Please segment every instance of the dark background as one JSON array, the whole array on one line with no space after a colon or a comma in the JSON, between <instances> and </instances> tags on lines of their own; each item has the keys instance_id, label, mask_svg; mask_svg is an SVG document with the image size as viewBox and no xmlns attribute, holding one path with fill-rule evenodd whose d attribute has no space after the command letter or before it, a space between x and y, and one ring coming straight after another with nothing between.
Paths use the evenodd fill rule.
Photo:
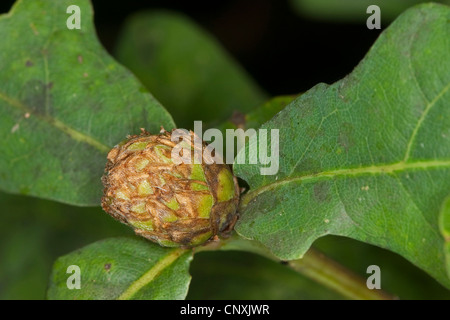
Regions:
<instances>
[{"instance_id":1,"label":"dark background","mask_svg":"<svg viewBox=\"0 0 450 320\"><path fill-rule=\"evenodd\" d=\"M166 9L184 13L213 35L225 48L250 74L270 96L303 92L320 82L333 83L348 74L364 56L379 34L380 30L368 30L365 23L351 23L319 21L306 18L297 14L288 1L280 0L189 1L138 0L116 1L94 0L95 22L99 38L108 51L112 51L119 32L127 16L142 9ZM1 0L0 12L7 12L14 1L10 0ZM364 12L360 13L364 16L369 16Z\"/></svg>"},{"instance_id":2,"label":"dark background","mask_svg":"<svg viewBox=\"0 0 450 320\"><path fill-rule=\"evenodd\" d=\"M379 30L368 30L364 22L360 25L354 24L330 23L308 20L297 15L287 1L272 0L208 1L133 1L126 1L126 6L117 2L111 4L107 1L94 1L96 16L95 20L100 39L110 51L123 21L130 13L146 8L163 8L183 12L211 33L270 95L290 94L305 91L319 82L333 83L349 73L364 56L379 34Z\"/></svg>"}]
</instances>

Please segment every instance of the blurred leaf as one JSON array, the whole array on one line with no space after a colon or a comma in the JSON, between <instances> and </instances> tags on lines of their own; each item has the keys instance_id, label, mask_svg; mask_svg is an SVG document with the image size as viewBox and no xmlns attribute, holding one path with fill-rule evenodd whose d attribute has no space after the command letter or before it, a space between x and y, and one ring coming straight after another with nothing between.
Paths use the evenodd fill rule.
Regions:
<instances>
[{"instance_id":1,"label":"blurred leaf","mask_svg":"<svg viewBox=\"0 0 450 320\"><path fill-rule=\"evenodd\" d=\"M141 127L154 132L159 131L160 124L171 129L174 125L170 116L142 86L131 73L115 62L100 45L96 37L92 19L92 10L89 0L22 0L17 2L9 14L0 17L0 36L3 40L0 44L0 130L2 155L0 159L0 189L10 192L36 196L77 205L99 205L102 189L100 180L106 160L106 154L110 148L125 138L127 134L139 133ZM82 14L81 30L69 30L66 26L66 21L69 16L66 12L67 7L74 4L80 6Z\"/></svg>"},{"instance_id":2,"label":"blurred leaf","mask_svg":"<svg viewBox=\"0 0 450 320\"><path fill-rule=\"evenodd\" d=\"M55 202L28 197L0 193L0 295L0 299L44 299L52 264L58 257L70 251L106 237L135 234L132 230L124 225L119 223L103 212L99 207L87 208L74 207Z\"/></svg>"},{"instance_id":3,"label":"blurred leaf","mask_svg":"<svg viewBox=\"0 0 450 320\"><path fill-rule=\"evenodd\" d=\"M260 106L251 111L246 114L236 111L232 115L230 119L216 126L217 129L221 130L224 137L226 137L226 129L242 129L248 132L236 130L236 135L237 143L234 144L234 151L233 156L239 152L238 148L244 146L248 139L249 138L244 135L252 133L247 129L256 129L264 123L268 121L291 102L293 101L296 96L287 95L285 96L280 96L272 98ZM222 154L226 155L229 147L228 143L225 143L225 152Z\"/></svg>"},{"instance_id":4,"label":"blurred leaf","mask_svg":"<svg viewBox=\"0 0 450 320\"><path fill-rule=\"evenodd\" d=\"M382 34L361 64L346 78L330 86L320 84L297 99L261 128L279 130L280 139L279 172L272 176L261 176L258 166L238 163L234 168L238 176L248 182L251 191L242 198L241 217L235 228L242 236L260 241L279 257L285 259L296 259L304 254L314 240L327 234L342 235L383 247L398 253L428 272L446 286L450 288L450 281L446 274L443 247L444 240L438 229L438 216L440 207L450 188L450 110L448 106L450 95L450 48L448 24L450 9L442 5L428 4L407 11ZM253 148L258 146L250 144L245 149Z\"/></svg>"},{"instance_id":5,"label":"blurred leaf","mask_svg":"<svg viewBox=\"0 0 450 320\"><path fill-rule=\"evenodd\" d=\"M212 300L228 299L235 300L252 300L256 299L273 300L343 299L341 295L335 293L311 280L280 264L256 255L242 252L204 252L196 255L191 267L192 281L187 299Z\"/></svg>"},{"instance_id":6,"label":"blurred leaf","mask_svg":"<svg viewBox=\"0 0 450 320\"><path fill-rule=\"evenodd\" d=\"M130 17L124 27L117 45L116 54L118 60L134 72L154 95L170 111L179 127L186 128L192 128L194 120L201 120L207 122L224 120L231 115L234 110L245 112L265 101L265 95L261 90L240 66L228 55L217 41L185 16L175 13L163 11L141 12Z\"/></svg>"},{"instance_id":7,"label":"blurred leaf","mask_svg":"<svg viewBox=\"0 0 450 320\"><path fill-rule=\"evenodd\" d=\"M234 129L241 128L245 130L251 128L256 129L276 115L280 111L284 108L298 96L296 95L287 95L283 96L278 96L270 99L260 106L254 109L246 114L239 112L234 112L230 119L224 122L217 127L224 133L226 129Z\"/></svg>"},{"instance_id":8,"label":"blurred leaf","mask_svg":"<svg viewBox=\"0 0 450 320\"><path fill-rule=\"evenodd\" d=\"M106 237L134 234L131 229L117 222L99 208L80 208L49 201L0 193L0 217L2 222L0 226L0 299L44 299L52 263L60 256L70 251ZM192 281L187 298L200 299L332 299L335 295L326 288L313 283L283 266L255 255L238 252L208 252L197 254L191 265ZM438 285L435 281L400 257L385 250L358 242L347 238L327 236L318 240L315 245L335 259L365 277L367 265L376 264L380 266L382 273L382 288L397 295L402 299L450 299L450 293Z\"/></svg>"},{"instance_id":9,"label":"blurred leaf","mask_svg":"<svg viewBox=\"0 0 450 320\"><path fill-rule=\"evenodd\" d=\"M190 280L188 270L192 255L190 250L174 249L167 249L143 239L129 238L113 238L97 242L62 257L54 263L48 294L48 299L75 299L79 300L94 299L182 299L186 296ZM77 265L81 271L81 289L75 289L69 290L66 283L69 276L66 272L67 268L72 265Z\"/></svg>"},{"instance_id":10,"label":"blurred leaf","mask_svg":"<svg viewBox=\"0 0 450 320\"><path fill-rule=\"evenodd\" d=\"M386 291L398 297L402 300L421 299L450 299L450 291L440 285L437 281L402 257L397 254L381 248L354 240L344 237L333 236L329 235L319 239L314 243L314 247L318 248L328 256L365 278L371 276L367 272L367 267L371 265L376 265L380 267L381 273L381 288Z\"/></svg>"},{"instance_id":11,"label":"blurred leaf","mask_svg":"<svg viewBox=\"0 0 450 320\"><path fill-rule=\"evenodd\" d=\"M371 5L376 5L380 7L381 22L391 21L407 9L420 3L431 2L426 0L338 0L291 0L291 4L296 11L303 16L323 20L349 22L365 22L371 14L366 13L367 9ZM437 0L432 2L450 4L450 0Z\"/></svg>"}]
</instances>

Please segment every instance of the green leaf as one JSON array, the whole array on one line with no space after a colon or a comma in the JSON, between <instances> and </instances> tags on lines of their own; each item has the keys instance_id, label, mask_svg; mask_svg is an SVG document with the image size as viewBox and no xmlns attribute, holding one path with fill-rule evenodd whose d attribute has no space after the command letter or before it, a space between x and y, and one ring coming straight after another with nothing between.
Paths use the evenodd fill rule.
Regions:
<instances>
[{"instance_id":1,"label":"green leaf","mask_svg":"<svg viewBox=\"0 0 450 320\"><path fill-rule=\"evenodd\" d=\"M295 259L301 257L316 239L328 234L346 236L382 247L398 253L429 273L449 288L450 281L446 274L443 247L444 240L438 229L438 217L441 205L450 188L450 112L448 106L450 99L450 49L448 21L450 17L450 8L441 5L427 4L408 10L383 33L364 59L350 75L333 85L320 84L304 94L261 128L279 129L279 173L273 176L262 176L257 165L235 164L235 173L249 183L251 191L242 198L241 217L235 229L243 236L260 241L279 257L285 259ZM249 148L258 148L253 145L246 147L246 155Z\"/></svg>"},{"instance_id":2,"label":"green leaf","mask_svg":"<svg viewBox=\"0 0 450 320\"><path fill-rule=\"evenodd\" d=\"M180 14L164 11L149 11L136 14L128 19L120 36L116 50L117 59L135 73L159 101L163 103L171 113L179 127L192 128L194 120L201 120L207 122L224 120L231 115L234 110L245 112L265 101L265 95L262 91L247 74L222 47L217 41L188 18Z\"/></svg>"},{"instance_id":3,"label":"green leaf","mask_svg":"<svg viewBox=\"0 0 450 320\"><path fill-rule=\"evenodd\" d=\"M23 0L17 2L9 14L0 16L0 36L3 40L0 44L0 130L2 155L0 159L0 189L9 192L31 195L77 205L99 205L102 188L100 180L106 160L106 154L110 148L125 138L127 134L139 134L139 128L145 128L152 132L157 132L162 124L167 129L174 127L172 119L164 109L143 87L132 74L112 59L100 45L94 31L91 3L86 0ZM66 21L70 15L66 13L67 7L74 4L81 8L81 30L66 28Z\"/></svg>"},{"instance_id":4,"label":"green leaf","mask_svg":"<svg viewBox=\"0 0 450 320\"><path fill-rule=\"evenodd\" d=\"M60 258L54 264L48 292L48 299L77 299L81 300L96 299L131 299L136 300L147 299L184 299L187 293L191 277L188 272L189 264L192 259L192 254L191 250L175 249L167 249L143 239L129 238L112 238L94 243ZM67 273L67 268L72 265L79 266L81 275L80 289L68 289L67 280L73 274Z\"/></svg>"}]
</instances>

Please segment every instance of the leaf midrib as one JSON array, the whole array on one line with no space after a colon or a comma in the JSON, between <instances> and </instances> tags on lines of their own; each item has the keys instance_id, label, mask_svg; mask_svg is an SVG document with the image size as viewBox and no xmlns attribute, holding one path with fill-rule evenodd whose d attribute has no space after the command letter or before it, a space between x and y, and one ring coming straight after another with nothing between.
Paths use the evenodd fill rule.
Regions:
<instances>
[{"instance_id":1,"label":"leaf midrib","mask_svg":"<svg viewBox=\"0 0 450 320\"><path fill-rule=\"evenodd\" d=\"M174 249L164 256L145 273L139 278L130 285L116 300L130 300L140 290L151 282L167 268L175 262L182 254L186 253L190 249L182 249Z\"/></svg>"},{"instance_id":2,"label":"leaf midrib","mask_svg":"<svg viewBox=\"0 0 450 320\"><path fill-rule=\"evenodd\" d=\"M306 175L286 178L270 183L252 191L250 191L242 197L241 206L245 209L249 202L261 194L277 188L289 183L301 182L323 178L331 178L347 176L360 176L374 174L386 174L411 170L421 170L436 168L450 168L450 159L446 160L432 160L426 161L406 162L402 161L385 165L379 165L355 168L349 168L332 170Z\"/></svg>"},{"instance_id":3,"label":"leaf midrib","mask_svg":"<svg viewBox=\"0 0 450 320\"><path fill-rule=\"evenodd\" d=\"M398 171L405 171L409 169L423 169L437 167L450 167L450 160L433 160L427 161L409 162L410 153L417 134L423 122L432 108L445 94L450 88L450 83L448 83L436 96L433 100L428 103L417 122L408 142L404 158L402 161L388 165L372 166L356 168L349 168L326 171L314 174L289 178L275 181L255 190L249 192L241 198L241 207L245 208L249 202L262 193L266 192L288 183L293 182L297 182L320 178L331 178L339 176L374 174L392 173ZM292 174L296 167L295 165L290 174Z\"/></svg>"},{"instance_id":4,"label":"leaf midrib","mask_svg":"<svg viewBox=\"0 0 450 320\"><path fill-rule=\"evenodd\" d=\"M0 99L4 101L11 106L20 109L23 113L28 113L39 119L60 130L71 137L73 139L90 145L96 149L103 153L108 153L111 148L90 136L87 135L77 130L76 130L57 119L48 115L46 115L34 112L32 109L21 102L20 101L10 97L6 94L0 91Z\"/></svg>"}]
</instances>

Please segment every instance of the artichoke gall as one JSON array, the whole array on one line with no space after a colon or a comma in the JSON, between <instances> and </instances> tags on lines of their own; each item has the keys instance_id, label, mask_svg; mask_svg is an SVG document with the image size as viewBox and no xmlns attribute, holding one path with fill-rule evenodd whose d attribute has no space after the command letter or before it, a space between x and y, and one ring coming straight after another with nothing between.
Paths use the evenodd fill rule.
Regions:
<instances>
[{"instance_id":1,"label":"artichoke gall","mask_svg":"<svg viewBox=\"0 0 450 320\"><path fill-rule=\"evenodd\" d=\"M207 162L204 158L205 143L200 143L202 161L193 162L198 146L194 143L195 133L189 132L191 144L186 147L191 151L191 163L177 163L172 160L172 150L178 144L171 140L172 133L162 129L159 135L151 135L143 129L140 135L131 136L108 152L105 174L102 179L105 188L101 207L114 218L132 227L137 234L167 247L190 247L199 245L216 236L224 235L232 229L237 218L236 212L239 199L239 186L228 165Z\"/></svg>"}]
</instances>

